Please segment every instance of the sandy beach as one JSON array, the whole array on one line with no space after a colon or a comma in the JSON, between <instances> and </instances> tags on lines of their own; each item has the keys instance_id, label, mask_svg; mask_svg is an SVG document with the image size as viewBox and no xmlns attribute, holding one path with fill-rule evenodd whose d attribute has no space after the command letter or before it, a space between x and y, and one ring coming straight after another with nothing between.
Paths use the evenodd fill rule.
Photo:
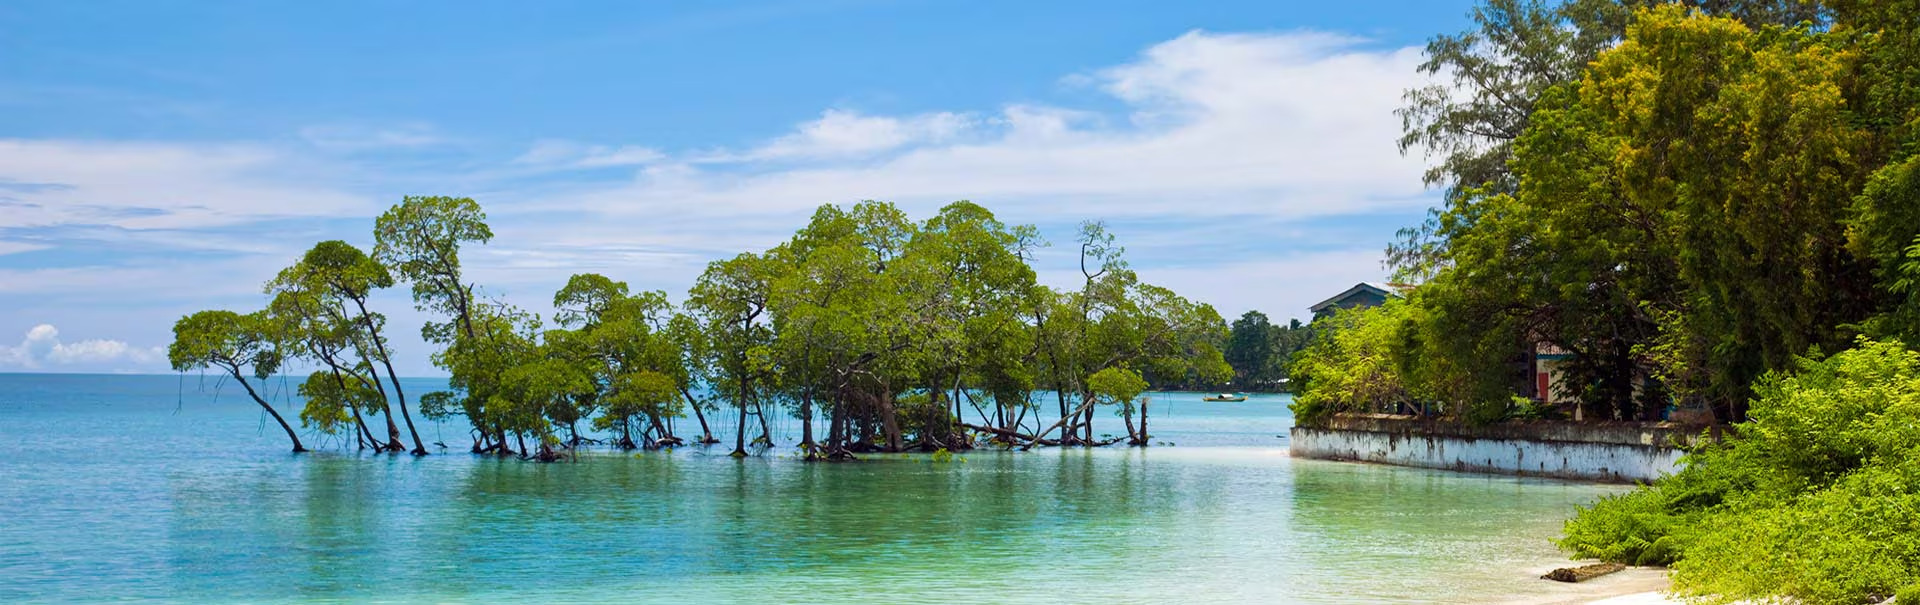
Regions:
<instances>
[{"instance_id":1,"label":"sandy beach","mask_svg":"<svg viewBox=\"0 0 1920 605\"><path fill-rule=\"evenodd\" d=\"M1545 597L1535 595L1522 599L1489 601L1506 605L1655 605L1678 604L1683 602L1664 594L1671 584L1665 568L1633 567L1619 572L1577 583L1559 583L1544 579L1539 581L1554 585L1555 589ZM1529 572L1537 576L1559 567L1565 567L1588 563L1581 561L1559 563Z\"/></svg>"}]
</instances>

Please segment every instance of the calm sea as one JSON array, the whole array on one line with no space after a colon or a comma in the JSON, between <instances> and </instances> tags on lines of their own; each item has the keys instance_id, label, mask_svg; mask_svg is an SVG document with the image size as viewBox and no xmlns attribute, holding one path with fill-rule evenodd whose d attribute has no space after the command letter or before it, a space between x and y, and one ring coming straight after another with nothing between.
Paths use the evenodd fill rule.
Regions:
<instances>
[{"instance_id":1,"label":"calm sea","mask_svg":"<svg viewBox=\"0 0 1920 605\"><path fill-rule=\"evenodd\" d=\"M427 457L361 455L313 435L316 454L290 455L283 434L235 387L195 376L0 375L0 602L164 601L169 602L743 602L1462 603L1549 597L1562 587L1533 577L1562 560L1549 542L1574 508L1620 488L1571 483L1289 459L1286 454L1287 397L1258 395L1246 403L1202 403L1198 393L1153 393L1154 434L1173 446L968 453L948 463L920 455L878 456L848 464L804 464L783 447L746 460L727 459L725 447L630 454L600 451L573 463L545 464L471 456L461 424L421 426L422 436L452 448ZM1102 415L1095 432L1122 432L1119 419ZM413 380L410 395L442 386L437 380Z\"/></svg>"}]
</instances>

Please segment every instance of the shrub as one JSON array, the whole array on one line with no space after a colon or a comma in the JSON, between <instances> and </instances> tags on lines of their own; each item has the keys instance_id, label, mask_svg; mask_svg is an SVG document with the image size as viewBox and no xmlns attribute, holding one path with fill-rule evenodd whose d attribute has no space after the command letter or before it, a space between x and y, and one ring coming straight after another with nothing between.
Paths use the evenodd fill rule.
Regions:
<instances>
[{"instance_id":1,"label":"shrub","mask_svg":"<svg viewBox=\"0 0 1920 605\"><path fill-rule=\"evenodd\" d=\"M1575 555L1624 562L1672 562L1676 589L1714 601L1791 597L1807 603L1859 603L1911 589L1920 572L1920 355L1897 343L1861 340L1857 347L1821 361L1801 360L1795 372L1768 375L1756 383L1750 421L1737 426L1735 437L1688 454L1682 472L1630 493L1603 499L1570 521L1560 545Z\"/></svg>"},{"instance_id":2,"label":"shrub","mask_svg":"<svg viewBox=\"0 0 1920 605\"><path fill-rule=\"evenodd\" d=\"M1592 558L1615 562L1635 564L1658 543L1666 543L1660 550L1671 553L1674 545L1670 537L1680 518L1670 511L1666 498L1658 487L1649 486L1628 493L1605 497L1590 507L1583 508L1575 518L1566 524L1565 535L1558 544L1578 558Z\"/></svg>"},{"instance_id":3,"label":"shrub","mask_svg":"<svg viewBox=\"0 0 1920 605\"><path fill-rule=\"evenodd\" d=\"M1291 407L1298 424L1310 426L1335 413L1350 411L1382 411L1407 400L1407 392L1395 363L1392 346L1407 308L1405 302L1395 299L1377 307L1338 310L1332 316L1315 321L1316 336L1310 345L1295 355L1290 369L1298 392Z\"/></svg>"}]
</instances>

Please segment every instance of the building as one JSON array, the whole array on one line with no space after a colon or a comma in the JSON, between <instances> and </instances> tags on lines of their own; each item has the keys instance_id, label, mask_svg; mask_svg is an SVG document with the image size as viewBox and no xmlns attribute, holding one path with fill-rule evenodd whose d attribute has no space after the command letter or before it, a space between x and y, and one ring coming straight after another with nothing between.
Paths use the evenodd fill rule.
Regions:
<instances>
[{"instance_id":1,"label":"building","mask_svg":"<svg viewBox=\"0 0 1920 605\"><path fill-rule=\"evenodd\" d=\"M1531 360L1530 393L1523 390L1522 394L1534 400L1549 404L1573 403L1574 399L1565 389L1560 365L1572 357L1570 353L1552 344L1539 340L1535 340L1529 353ZM1579 416L1579 412L1576 408L1575 416Z\"/></svg>"},{"instance_id":2,"label":"building","mask_svg":"<svg viewBox=\"0 0 1920 605\"><path fill-rule=\"evenodd\" d=\"M1315 319L1329 315L1338 310L1352 308L1380 306L1390 297L1399 295L1385 286L1362 282L1336 295L1309 307Z\"/></svg>"}]
</instances>

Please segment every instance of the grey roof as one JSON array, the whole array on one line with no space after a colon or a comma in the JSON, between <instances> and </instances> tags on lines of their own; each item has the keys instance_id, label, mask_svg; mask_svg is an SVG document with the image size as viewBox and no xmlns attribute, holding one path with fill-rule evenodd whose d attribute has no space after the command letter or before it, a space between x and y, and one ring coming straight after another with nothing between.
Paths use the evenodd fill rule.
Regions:
<instances>
[{"instance_id":1,"label":"grey roof","mask_svg":"<svg viewBox=\"0 0 1920 605\"><path fill-rule=\"evenodd\" d=\"M1316 313L1333 306L1342 300L1363 292L1371 292L1379 295L1383 298L1397 296L1392 290L1384 286L1366 282L1362 282L1334 296L1320 302L1310 307L1310 311Z\"/></svg>"}]
</instances>

